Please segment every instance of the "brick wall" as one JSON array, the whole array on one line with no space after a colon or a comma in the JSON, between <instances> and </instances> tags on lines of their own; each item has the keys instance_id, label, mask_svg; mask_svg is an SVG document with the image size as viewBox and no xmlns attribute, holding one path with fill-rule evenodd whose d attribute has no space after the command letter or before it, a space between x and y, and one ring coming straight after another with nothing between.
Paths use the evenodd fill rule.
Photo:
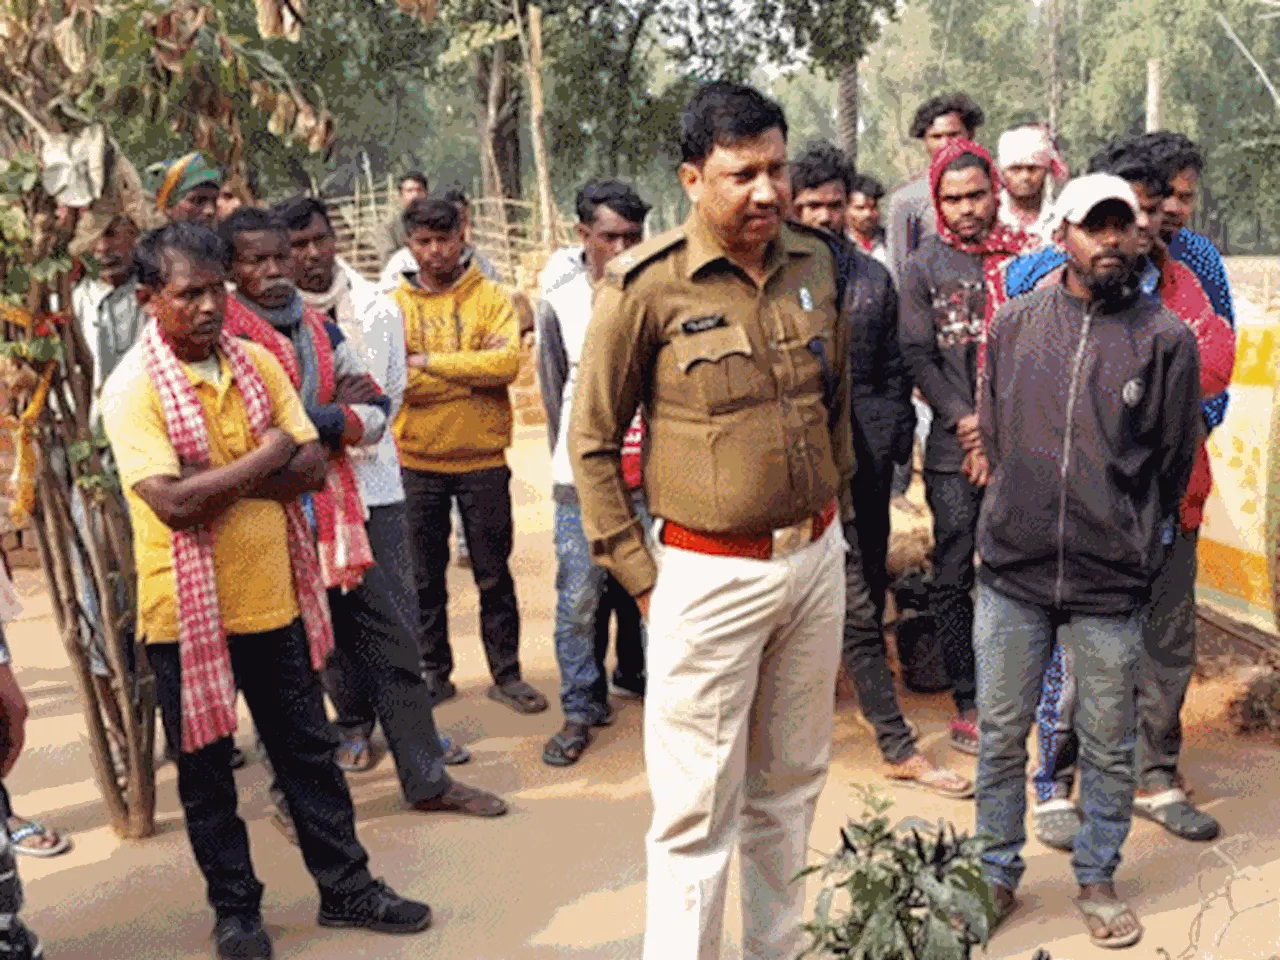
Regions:
<instances>
[{"instance_id":1,"label":"brick wall","mask_svg":"<svg viewBox=\"0 0 1280 960\"><path fill-rule=\"evenodd\" d=\"M533 338L531 334L525 336L522 345L520 374L509 389L517 425L534 425L547 423L536 375L536 366L533 347Z\"/></svg>"}]
</instances>

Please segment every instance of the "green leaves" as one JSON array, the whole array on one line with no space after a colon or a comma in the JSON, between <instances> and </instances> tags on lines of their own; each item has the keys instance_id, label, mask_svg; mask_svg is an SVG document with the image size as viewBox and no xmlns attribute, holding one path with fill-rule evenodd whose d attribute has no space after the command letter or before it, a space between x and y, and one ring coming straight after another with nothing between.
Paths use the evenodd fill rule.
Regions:
<instances>
[{"instance_id":1,"label":"green leaves","mask_svg":"<svg viewBox=\"0 0 1280 960\"><path fill-rule=\"evenodd\" d=\"M848 958L852 960L969 960L973 946L985 943L994 920L994 905L978 864L982 844L943 821L935 824L911 817L891 829L887 815L892 803L868 788L859 788L864 807L862 817L841 828L841 845L823 864L811 866L800 873L796 879L820 874L824 883L816 898L812 919L804 927L810 941L803 956Z\"/></svg>"}]
</instances>

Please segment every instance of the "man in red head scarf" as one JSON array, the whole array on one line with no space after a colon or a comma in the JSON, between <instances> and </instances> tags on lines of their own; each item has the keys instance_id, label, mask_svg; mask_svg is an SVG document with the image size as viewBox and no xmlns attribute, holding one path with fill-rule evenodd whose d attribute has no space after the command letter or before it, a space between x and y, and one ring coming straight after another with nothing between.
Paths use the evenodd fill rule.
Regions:
<instances>
[{"instance_id":1,"label":"man in red head scarf","mask_svg":"<svg viewBox=\"0 0 1280 960\"><path fill-rule=\"evenodd\" d=\"M967 139L954 139L935 154L928 174L936 221L936 233L926 237L907 260L901 278L899 332L903 356L915 382L935 415L924 459L927 498L934 517L935 554L930 607L951 680L957 715L951 726L952 747L971 754L977 753L975 668L971 641L974 538L987 468L981 449L975 400L981 349L990 317L1002 299L1001 268L1031 244L1028 236L998 221L1001 179L988 151Z\"/></svg>"}]
</instances>

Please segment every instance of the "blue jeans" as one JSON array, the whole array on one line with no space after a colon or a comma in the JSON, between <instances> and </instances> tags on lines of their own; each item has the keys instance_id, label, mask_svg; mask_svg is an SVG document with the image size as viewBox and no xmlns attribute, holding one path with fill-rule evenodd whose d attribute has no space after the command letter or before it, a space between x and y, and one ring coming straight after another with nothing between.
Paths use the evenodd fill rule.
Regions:
<instances>
[{"instance_id":1,"label":"blue jeans","mask_svg":"<svg viewBox=\"0 0 1280 960\"><path fill-rule=\"evenodd\" d=\"M1076 667L1077 687L1075 727L1079 737L1082 826L1074 843L1073 866L1079 884L1110 883L1120 860L1120 850L1130 831L1134 791L1135 713L1135 676L1143 642L1143 611L1111 616L1079 615L1017 600L979 582L974 627L980 742L977 776L977 832L989 841L982 860L988 880L1014 890L1026 868L1021 853L1025 840L1027 744L1048 663L1056 642L1068 650Z\"/></svg>"},{"instance_id":2,"label":"blue jeans","mask_svg":"<svg viewBox=\"0 0 1280 960\"><path fill-rule=\"evenodd\" d=\"M589 545L583 528L581 510L575 490L557 487L554 506L554 536L557 561L555 647L561 678L561 704L566 722L588 724L596 722L608 712L607 689L596 654L596 618L606 586L607 572L592 561ZM643 522L648 526L648 517L638 497L635 504Z\"/></svg>"}]
</instances>

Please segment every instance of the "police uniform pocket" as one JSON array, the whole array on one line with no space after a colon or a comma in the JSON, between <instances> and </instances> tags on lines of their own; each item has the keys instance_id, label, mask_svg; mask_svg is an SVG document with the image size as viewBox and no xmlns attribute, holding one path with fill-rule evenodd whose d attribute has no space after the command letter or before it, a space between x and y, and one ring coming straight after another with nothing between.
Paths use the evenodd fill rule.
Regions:
<instances>
[{"instance_id":1,"label":"police uniform pocket","mask_svg":"<svg viewBox=\"0 0 1280 960\"><path fill-rule=\"evenodd\" d=\"M767 394L767 385L764 377L756 368L753 348L747 332L741 326L723 326L692 334L685 334L672 341L678 366L700 398L707 413L721 413L743 406L752 399L764 399Z\"/></svg>"}]
</instances>

